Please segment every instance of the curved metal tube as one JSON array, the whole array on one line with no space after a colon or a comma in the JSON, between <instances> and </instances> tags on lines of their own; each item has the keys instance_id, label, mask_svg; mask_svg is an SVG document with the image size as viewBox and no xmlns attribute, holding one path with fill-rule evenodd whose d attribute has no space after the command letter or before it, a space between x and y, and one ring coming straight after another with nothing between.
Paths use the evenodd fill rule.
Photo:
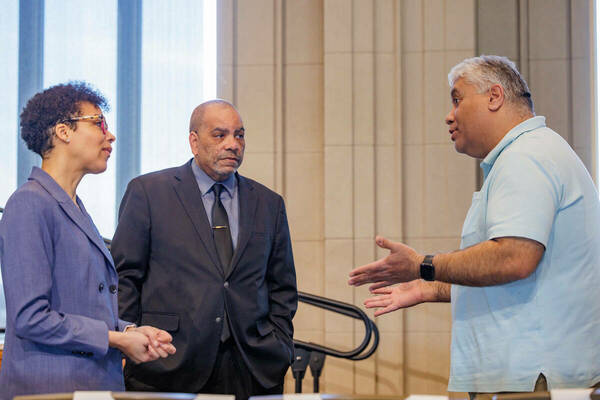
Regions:
<instances>
[{"instance_id":1,"label":"curved metal tube","mask_svg":"<svg viewBox=\"0 0 600 400\"><path fill-rule=\"evenodd\" d=\"M367 358L372 355L378 346L379 340L379 334L378 329L372 320L359 308L354 305L303 292L298 292L299 297L299 301L356 319L362 320L365 326L365 335L361 344L353 350L347 351L343 351L314 343L298 340L294 340L295 347L303 348L310 351L315 351L339 358L345 358L358 361ZM374 333L374 339L371 348L365 353L360 355L367 347Z\"/></svg>"}]
</instances>

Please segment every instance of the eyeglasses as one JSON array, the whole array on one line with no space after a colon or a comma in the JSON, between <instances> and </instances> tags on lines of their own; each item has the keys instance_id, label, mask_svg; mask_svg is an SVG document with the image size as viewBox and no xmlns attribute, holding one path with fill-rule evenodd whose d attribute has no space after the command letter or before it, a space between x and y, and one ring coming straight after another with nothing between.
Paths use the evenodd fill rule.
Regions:
<instances>
[{"instance_id":1,"label":"eyeglasses","mask_svg":"<svg viewBox=\"0 0 600 400\"><path fill-rule=\"evenodd\" d=\"M73 121L88 120L93 122L99 127L100 127L104 135L106 135L108 131L108 125L106 121L106 119L103 114L98 114L100 115L90 115L84 116L74 117L60 121L61 122Z\"/></svg>"}]
</instances>

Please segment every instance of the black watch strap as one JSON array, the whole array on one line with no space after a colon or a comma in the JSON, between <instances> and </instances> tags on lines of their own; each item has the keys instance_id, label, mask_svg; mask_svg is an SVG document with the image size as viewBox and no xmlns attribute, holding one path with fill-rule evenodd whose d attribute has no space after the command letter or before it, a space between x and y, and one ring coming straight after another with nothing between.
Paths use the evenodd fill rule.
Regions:
<instances>
[{"instance_id":1,"label":"black watch strap","mask_svg":"<svg viewBox=\"0 0 600 400\"><path fill-rule=\"evenodd\" d=\"M421 279L423 279L427 281L434 281L435 279L435 266L433 265L433 261L434 255L426 255L423 261L420 265L420 275Z\"/></svg>"}]
</instances>

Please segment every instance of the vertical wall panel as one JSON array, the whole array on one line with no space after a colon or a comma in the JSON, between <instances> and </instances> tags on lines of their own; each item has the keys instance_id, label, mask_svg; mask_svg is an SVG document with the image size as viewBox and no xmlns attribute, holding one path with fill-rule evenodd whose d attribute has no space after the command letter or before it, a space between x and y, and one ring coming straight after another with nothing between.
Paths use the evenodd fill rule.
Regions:
<instances>
[{"instance_id":1,"label":"vertical wall panel","mask_svg":"<svg viewBox=\"0 0 600 400\"><path fill-rule=\"evenodd\" d=\"M523 0L500 2L489 0L479 0L478 53L504 55L515 61L530 87L536 114L545 116L547 125L566 139L582 159L591 174L595 175L593 166L596 156L589 150L593 147L595 133L593 129L592 79L590 39L592 35L589 16L593 11L592 1L584 0L571 1L567 0ZM518 29L509 30L511 40L506 40L505 34L500 34L499 30L506 31L505 26L514 26L518 23Z\"/></svg>"},{"instance_id":2,"label":"vertical wall panel","mask_svg":"<svg viewBox=\"0 0 600 400\"><path fill-rule=\"evenodd\" d=\"M120 108L117 118L117 130L120 134L117 149L116 204L120 204L128 183L134 178L140 174L141 162L141 130L142 118L141 114L142 70L142 0L128 1L119 0L118 5L118 38L117 61L117 103Z\"/></svg>"},{"instance_id":3,"label":"vertical wall panel","mask_svg":"<svg viewBox=\"0 0 600 400\"><path fill-rule=\"evenodd\" d=\"M44 0L36 0L30 1L20 0L19 5L19 45L18 106L19 114L31 97L42 89L43 84L44 14ZM22 140L17 140L18 153L17 158L17 186L25 183L31 171L32 166L40 166L41 160L38 155L30 151Z\"/></svg>"},{"instance_id":4,"label":"vertical wall panel","mask_svg":"<svg viewBox=\"0 0 600 400\"><path fill-rule=\"evenodd\" d=\"M449 68L461 60L475 54L475 25L477 9L474 1L462 0L457 2L440 0L420 2L405 0L402 4L402 64L402 156L400 160L402 167L402 240L423 254L455 249L459 246L461 225L470 203L471 194L475 189L475 160L457 153L450 141L444 118L450 107L447 75ZM403 359L403 391L405 395L423 393L445 393L449 371L450 328L442 329L428 322L435 318L450 321L450 308L446 305L436 308L421 305L404 312L405 321L402 325Z\"/></svg>"}]
</instances>

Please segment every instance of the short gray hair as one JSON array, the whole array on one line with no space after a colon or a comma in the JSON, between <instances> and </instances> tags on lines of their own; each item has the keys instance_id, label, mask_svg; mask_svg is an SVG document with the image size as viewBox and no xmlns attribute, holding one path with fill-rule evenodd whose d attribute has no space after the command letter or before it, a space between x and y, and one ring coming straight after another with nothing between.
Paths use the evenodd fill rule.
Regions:
<instances>
[{"instance_id":1,"label":"short gray hair","mask_svg":"<svg viewBox=\"0 0 600 400\"><path fill-rule=\"evenodd\" d=\"M519 72L514 62L505 57L490 55L482 55L482 56L465 59L451 69L448 75L449 87L453 87L457 80L462 79L476 87L479 93L483 93L490 89L492 85L499 84L503 87L506 100L520 108L525 107L532 112L534 111L533 101L527 84L525 80Z\"/></svg>"}]
</instances>

